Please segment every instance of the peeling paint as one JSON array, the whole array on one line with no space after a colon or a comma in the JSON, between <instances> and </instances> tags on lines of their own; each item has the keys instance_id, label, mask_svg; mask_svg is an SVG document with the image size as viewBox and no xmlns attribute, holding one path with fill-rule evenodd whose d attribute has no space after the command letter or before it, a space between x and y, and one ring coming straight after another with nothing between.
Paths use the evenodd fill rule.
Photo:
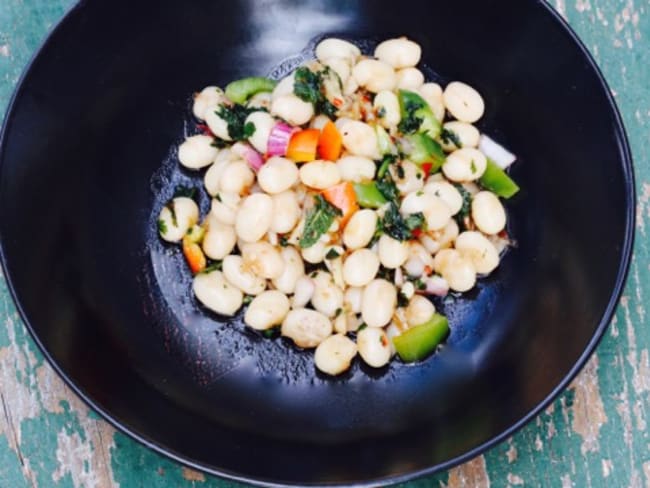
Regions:
<instances>
[{"instance_id":1,"label":"peeling paint","mask_svg":"<svg viewBox=\"0 0 650 488\"><path fill-rule=\"evenodd\" d=\"M599 446L598 438L600 429L607 420L602 400L600 394L597 371L598 371L598 356L595 354L587 364L582 373L574 382L572 386L575 391L574 403L572 408L573 416L572 429L581 436L583 440L581 450L583 455L589 452L594 452L598 450Z\"/></svg>"},{"instance_id":2,"label":"peeling paint","mask_svg":"<svg viewBox=\"0 0 650 488\"><path fill-rule=\"evenodd\" d=\"M480 456L465 464L451 470L447 481L446 488L490 488L490 480L486 468L485 460L484 456Z\"/></svg>"},{"instance_id":3,"label":"peeling paint","mask_svg":"<svg viewBox=\"0 0 650 488\"><path fill-rule=\"evenodd\" d=\"M613 464L611 460L607 459L602 459L601 461L603 478L605 478L609 477L611 473L613 468Z\"/></svg>"},{"instance_id":4,"label":"peeling paint","mask_svg":"<svg viewBox=\"0 0 650 488\"><path fill-rule=\"evenodd\" d=\"M510 485L524 485L524 480L520 477L511 473L509 473L507 477L507 480Z\"/></svg>"},{"instance_id":5,"label":"peeling paint","mask_svg":"<svg viewBox=\"0 0 650 488\"><path fill-rule=\"evenodd\" d=\"M509 464L510 463L511 464L517 460L518 454L517 449L513 443L512 444L512 440L510 440L509 443L509 448L507 452L506 451L506 456Z\"/></svg>"},{"instance_id":6,"label":"peeling paint","mask_svg":"<svg viewBox=\"0 0 650 488\"><path fill-rule=\"evenodd\" d=\"M10 48L8 44L4 44L0 45L0 56L5 57L9 57L10 55Z\"/></svg>"},{"instance_id":7,"label":"peeling paint","mask_svg":"<svg viewBox=\"0 0 650 488\"><path fill-rule=\"evenodd\" d=\"M182 475L184 479L188 481L201 482L205 482L206 479L204 474L195 470L184 467L182 469Z\"/></svg>"}]
</instances>

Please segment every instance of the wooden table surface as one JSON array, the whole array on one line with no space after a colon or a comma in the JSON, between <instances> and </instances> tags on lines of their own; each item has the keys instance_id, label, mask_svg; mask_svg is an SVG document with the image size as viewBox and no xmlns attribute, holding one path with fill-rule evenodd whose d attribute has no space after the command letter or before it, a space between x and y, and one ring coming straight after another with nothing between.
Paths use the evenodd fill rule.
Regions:
<instances>
[{"instance_id":1,"label":"wooden table surface","mask_svg":"<svg viewBox=\"0 0 650 488\"><path fill-rule=\"evenodd\" d=\"M650 318L645 306L650 300L650 266L648 238L650 223L650 0L554 0L554 6L565 16L597 59L616 97L629 134L635 160L638 195L636 248L628 283L613 322L593 358L572 385L552 406L517 434L480 457L450 471L404 485L412 487L511 487L526 486L573 487L650 487L650 418ZM153 452L120 433L86 407L62 382L43 358L21 322L2 276L0 278L0 488L41 487L178 487L223 488L237 485L192 471ZM51 27L58 21L74 0L0 0L0 115L4 111L19 76L30 57Z\"/></svg>"}]
</instances>

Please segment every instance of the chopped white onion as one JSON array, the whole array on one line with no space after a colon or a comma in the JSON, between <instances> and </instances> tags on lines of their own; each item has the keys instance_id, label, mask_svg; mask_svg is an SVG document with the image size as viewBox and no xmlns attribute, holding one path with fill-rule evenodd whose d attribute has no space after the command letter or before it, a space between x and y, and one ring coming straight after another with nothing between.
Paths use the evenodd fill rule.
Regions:
<instances>
[{"instance_id":1,"label":"chopped white onion","mask_svg":"<svg viewBox=\"0 0 650 488\"><path fill-rule=\"evenodd\" d=\"M482 134L479 141L479 147L480 151L502 169L508 168L517 159L515 155L486 135Z\"/></svg>"}]
</instances>

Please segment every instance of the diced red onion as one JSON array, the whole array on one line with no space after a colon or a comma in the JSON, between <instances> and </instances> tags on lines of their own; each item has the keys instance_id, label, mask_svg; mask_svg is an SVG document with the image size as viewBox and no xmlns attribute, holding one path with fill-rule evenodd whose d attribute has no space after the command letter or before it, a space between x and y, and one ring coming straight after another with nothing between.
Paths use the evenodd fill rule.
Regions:
<instances>
[{"instance_id":1,"label":"diced red onion","mask_svg":"<svg viewBox=\"0 0 650 488\"><path fill-rule=\"evenodd\" d=\"M271 130L267 145L267 154L269 157L274 156L285 156L292 135L297 129L283 122L278 122Z\"/></svg>"},{"instance_id":2,"label":"diced red onion","mask_svg":"<svg viewBox=\"0 0 650 488\"><path fill-rule=\"evenodd\" d=\"M446 296L449 292L449 286L446 280L439 276L431 276L425 280L425 285L426 287L423 291L424 294L429 295L434 295L442 297Z\"/></svg>"},{"instance_id":3,"label":"diced red onion","mask_svg":"<svg viewBox=\"0 0 650 488\"><path fill-rule=\"evenodd\" d=\"M479 142L479 149L490 159L494 161L496 165L503 169L507 168L517 159L515 155L486 135L481 135Z\"/></svg>"},{"instance_id":4,"label":"diced red onion","mask_svg":"<svg viewBox=\"0 0 650 488\"><path fill-rule=\"evenodd\" d=\"M242 142L238 142L233 145L231 149L233 153L240 157L244 159L254 171L258 171L262 166L264 164L264 160L260 153L259 153L249 145Z\"/></svg>"}]
</instances>

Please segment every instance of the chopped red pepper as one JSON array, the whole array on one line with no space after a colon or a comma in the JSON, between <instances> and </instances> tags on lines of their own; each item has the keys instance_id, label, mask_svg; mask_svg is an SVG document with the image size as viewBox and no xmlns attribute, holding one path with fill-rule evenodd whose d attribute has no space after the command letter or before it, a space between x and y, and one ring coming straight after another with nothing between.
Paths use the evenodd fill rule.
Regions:
<instances>
[{"instance_id":1,"label":"chopped red pepper","mask_svg":"<svg viewBox=\"0 0 650 488\"><path fill-rule=\"evenodd\" d=\"M424 174L425 178L429 176L431 170L434 163L428 162L421 164L421 167L424 172Z\"/></svg>"},{"instance_id":2,"label":"chopped red pepper","mask_svg":"<svg viewBox=\"0 0 650 488\"><path fill-rule=\"evenodd\" d=\"M205 135L207 135L213 137L215 136L207 124L203 124L199 123L198 125L197 123L197 128Z\"/></svg>"},{"instance_id":3,"label":"chopped red pepper","mask_svg":"<svg viewBox=\"0 0 650 488\"><path fill-rule=\"evenodd\" d=\"M423 233L421 228L416 228L411 231L413 238L418 239L422 234Z\"/></svg>"}]
</instances>

